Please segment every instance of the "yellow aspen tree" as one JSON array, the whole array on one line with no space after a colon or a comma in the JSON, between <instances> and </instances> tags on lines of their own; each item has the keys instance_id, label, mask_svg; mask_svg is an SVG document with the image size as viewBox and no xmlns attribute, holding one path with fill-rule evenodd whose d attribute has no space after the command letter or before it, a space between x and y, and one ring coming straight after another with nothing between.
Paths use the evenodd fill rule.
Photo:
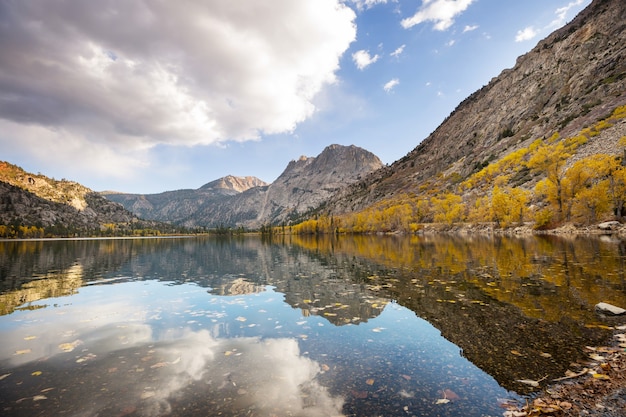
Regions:
<instances>
[{"instance_id":1,"label":"yellow aspen tree","mask_svg":"<svg viewBox=\"0 0 626 417\"><path fill-rule=\"evenodd\" d=\"M563 206L562 181L565 174L565 165L568 158L572 155L572 151L566 147L562 141L557 143L540 144L534 151L527 163L528 168L534 171L545 175L547 177L537 184L536 191L546 197L549 203L556 207L560 219L563 219ZM552 138L547 142L555 142Z\"/></svg>"},{"instance_id":2,"label":"yellow aspen tree","mask_svg":"<svg viewBox=\"0 0 626 417\"><path fill-rule=\"evenodd\" d=\"M452 193L448 193L440 198L435 197L431 198L431 202L433 209L434 217L434 221L438 223L444 223L451 224L462 220L465 208L461 197Z\"/></svg>"}]
</instances>

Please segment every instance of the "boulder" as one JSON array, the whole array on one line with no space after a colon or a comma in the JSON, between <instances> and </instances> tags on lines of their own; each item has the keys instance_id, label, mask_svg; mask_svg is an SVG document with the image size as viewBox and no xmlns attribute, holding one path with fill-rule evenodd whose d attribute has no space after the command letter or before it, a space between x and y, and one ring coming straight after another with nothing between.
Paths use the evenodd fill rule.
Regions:
<instances>
[{"instance_id":1,"label":"boulder","mask_svg":"<svg viewBox=\"0 0 626 417\"><path fill-rule=\"evenodd\" d=\"M601 230L615 230L621 227L621 223L618 221L608 221L598 224L597 227Z\"/></svg>"},{"instance_id":2,"label":"boulder","mask_svg":"<svg viewBox=\"0 0 626 417\"><path fill-rule=\"evenodd\" d=\"M596 312L604 314L613 316L622 315L626 314L626 310L622 308L612 305L608 303L601 302L601 303L596 304L595 308Z\"/></svg>"}]
</instances>

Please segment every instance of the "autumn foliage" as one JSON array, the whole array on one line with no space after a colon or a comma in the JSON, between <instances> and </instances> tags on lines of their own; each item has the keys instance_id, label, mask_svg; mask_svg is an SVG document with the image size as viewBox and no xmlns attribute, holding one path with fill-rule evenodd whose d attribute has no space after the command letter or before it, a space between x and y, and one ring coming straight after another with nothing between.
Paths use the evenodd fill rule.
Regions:
<instances>
[{"instance_id":1,"label":"autumn foliage","mask_svg":"<svg viewBox=\"0 0 626 417\"><path fill-rule=\"evenodd\" d=\"M344 233L384 233L393 232L414 233L427 223L452 224L463 222L493 224L497 227L505 228L522 224L531 224L538 229L554 227L567 222L581 225L626 216L626 162L622 156L596 154L584 157L577 157L579 147L619 120L626 118L626 106L619 106L609 117L581 130L577 136L563 138L557 133L548 138L535 140L526 147L518 149L491 163L461 181L447 181L443 175L420 187L417 193L405 193L376 203L360 211L332 217L321 215L290 227L291 232L297 234ZM626 149L626 137L621 137L620 145Z\"/></svg>"}]
</instances>

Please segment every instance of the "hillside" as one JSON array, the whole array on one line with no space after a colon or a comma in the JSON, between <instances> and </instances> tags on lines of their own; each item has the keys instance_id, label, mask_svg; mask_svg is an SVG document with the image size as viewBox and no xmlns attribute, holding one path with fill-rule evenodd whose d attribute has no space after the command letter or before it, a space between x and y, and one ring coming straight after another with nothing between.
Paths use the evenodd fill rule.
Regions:
<instances>
[{"instance_id":1,"label":"hillside","mask_svg":"<svg viewBox=\"0 0 626 417\"><path fill-rule=\"evenodd\" d=\"M0 161L0 237L84 236L142 233L155 233L171 231L171 226L160 223L141 220L118 204L105 199L97 193L73 181L57 180L38 174L29 173L17 166Z\"/></svg>"},{"instance_id":2,"label":"hillside","mask_svg":"<svg viewBox=\"0 0 626 417\"><path fill-rule=\"evenodd\" d=\"M362 178L383 166L379 158L370 152L355 146L329 145L316 157L303 157L291 161L280 176L271 185L252 188L244 192L218 201L207 203L183 222L185 226L190 227L202 225L213 227L222 225L255 228L270 224L277 225L301 218L307 212L325 202L340 189Z\"/></svg>"},{"instance_id":3,"label":"hillside","mask_svg":"<svg viewBox=\"0 0 626 417\"><path fill-rule=\"evenodd\" d=\"M568 138L585 137L566 150L565 166L571 166L576 160L596 154L619 155L623 152L619 141L626 133L626 125L618 109L626 103L626 4L621 0L595 0L570 23L539 42L535 48L518 59L514 68L505 70L457 106L440 126L402 159L373 173L335 195L320 212L335 217L390 206L401 199L410 200L409 209L415 222L435 220L433 198L443 200L448 194L456 196L455 201L464 204L464 213L453 220L471 220L470 207L490 202L495 183L471 183L470 178L488 167L504 169L499 163L518 150L525 154L516 161L518 167L509 169L506 178L500 177L498 186L531 190L546 176L539 170L530 168L527 163L536 147L569 143ZM549 202L537 195L527 201L527 206L546 207Z\"/></svg>"},{"instance_id":4,"label":"hillside","mask_svg":"<svg viewBox=\"0 0 626 417\"><path fill-rule=\"evenodd\" d=\"M177 223L191 216L202 206L240 193L252 188L266 186L265 182L255 177L243 177L227 176L205 184L197 189L186 189L153 194L124 194L108 192L102 193L107 199L121 204L128 210L142 218L167 222Z\"/></svg>"}]
</instances>

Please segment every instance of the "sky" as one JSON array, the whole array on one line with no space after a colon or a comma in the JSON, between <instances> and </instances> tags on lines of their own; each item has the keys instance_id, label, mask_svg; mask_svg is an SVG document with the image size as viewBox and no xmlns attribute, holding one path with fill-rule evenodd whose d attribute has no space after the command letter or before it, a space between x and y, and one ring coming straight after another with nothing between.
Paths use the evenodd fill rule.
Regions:
<instances>
[{"instance_id":1,"label":"sky","mask_svg":"<svg viewBox=\"0 0 626 417\"><path fill-rule=\"evenodd\" d=\"M146 194L181 189L194 189L226 175L254 176L271 183L283 172L289 162L302 156L315 157L331 144L355 145L370 151L388 165L403 157L434 131L462 100L515 63L517 57L529 51L542 39L574 18L592 0L183 0L175 1L157 0L5 0L0 2L0 158L34 173L76 181L92 189Z\"/></svg>"}]
</instances>

